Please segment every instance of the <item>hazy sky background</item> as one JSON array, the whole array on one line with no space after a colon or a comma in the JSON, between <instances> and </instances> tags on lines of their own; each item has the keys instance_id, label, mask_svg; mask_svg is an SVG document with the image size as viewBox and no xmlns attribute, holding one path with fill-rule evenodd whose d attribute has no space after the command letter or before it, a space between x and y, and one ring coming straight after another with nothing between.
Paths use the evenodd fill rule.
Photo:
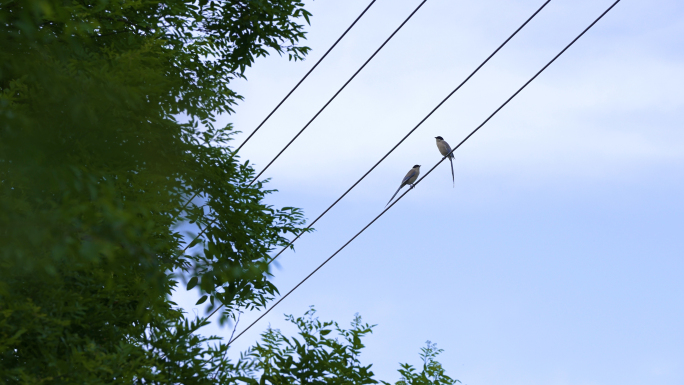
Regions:
<instances>
[{"instance_id":1,"label":"hazy sky background","mask_svg":"<svg viewBox=\"0 0 684 385\"><path fill-rule=\"evenodd\" d=\"M300 315L313 304L322 320L334 319L346 325L358 311L366 322L379 325L368 339L364 357L381 380L396 381L399 361L418 365L418 352L428 338L445 350L440 359L450 375L468 385L631 384L684 384L684 92L684 2L672 0L623 1L455 153L456 188L452 188L449 164L444 163L370 228L233 345L232 358L254 343L268 325L292 332L283 320L283 313ZM302 207L310 220L316 217L392 147L544 2L540 0L430 0L264 175L279 192L268 198L273 205ZM455 146L614 1L610 0L553 0L532 22L345 199L314 226L317 232L303 236L296 244L296 253L286 252L278 260L274 282L284 294L381 211L406 172L416 163L425 172L440 159L433 136L440 135ZM240 152L261 170L409 14L421 0L378 0L347 36ZM314 49L306 61L294 63L277 55L260 59L247 73L248 81L236 81L233 88L247 99L221 122L232 122L239 131L234 144L239 145L358 15L371 0L305 1L313 15L306 44ZM181 289L176 297L192 313L196 297ZM231 329L211 325L202 332L229 337ZM238 333L259 315L250 312L241 318Z\"/></svg>"}]
</instances>

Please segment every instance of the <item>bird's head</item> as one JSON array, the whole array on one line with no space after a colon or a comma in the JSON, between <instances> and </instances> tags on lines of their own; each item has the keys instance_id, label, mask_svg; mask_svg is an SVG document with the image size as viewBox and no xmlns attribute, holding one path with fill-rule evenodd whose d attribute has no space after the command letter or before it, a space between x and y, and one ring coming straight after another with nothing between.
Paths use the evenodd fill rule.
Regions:
<instances>
[{"instance_id":1,"label":"bird's head","mask_svg":"<svg viewBox=\"0 0 684 385\"><path fill-rule=\"evenodd\" d=\"M444 139L440 136L439 136L434 137L438 140L442 140Z\"/></svg>"},{"instance_id":2,"label":"bird's head","mask_svg":"<svg viewBox=\"0 0 684 385\"><path fill-rule=\"evenodd\" d=\"M420 168L420 165L414 165L413 168Z\"/></svg>"}]
</instances>

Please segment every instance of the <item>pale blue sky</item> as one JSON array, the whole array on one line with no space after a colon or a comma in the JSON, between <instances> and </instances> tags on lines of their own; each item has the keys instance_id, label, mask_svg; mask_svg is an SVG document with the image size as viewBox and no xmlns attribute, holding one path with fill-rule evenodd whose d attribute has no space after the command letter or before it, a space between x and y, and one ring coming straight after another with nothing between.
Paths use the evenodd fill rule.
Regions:
<instances>
[{"instance_id":1,"label":"pale blue sky","mask_svg":"<svg viewBox=\"0 0 684 385\"><path fill-rule=\"evenodd\" d=\"M456 188L452 188L449 166L445 163L325 267L234 344L233 355L252 344L269 324L291 331L284 323L282 313L300 315L313 303L322 318L348 323L357 311L370 323L378 324L363 358L383 380L396 381L398 362L417 363L418 350L428 338L446 350L441 359L449 374L469 385L522 384L684 384L684 115L684 3L672 0L623 1L455 154ZM536 9L544 0L428 1L419 12L264 176L272 179L269 186L281 190L269 199L274 205L301 207L312 220L398 141ZM275 283L284 294L382 210L407 170L416 163L426 171L440 159L433 136L440 135L455 145L613 2L609 0L553 0L532 23L346 198L296 244L296 253L288 252L279 257ZM380 0L290 99L243 149L242 156L262 168L421 1L417 0ZM235 137L239 145L370 1L305 1L313 16L307 44L314 49L306 62L294 64L276 56L260 60L234 88L247 98L226 121L245 133ZM230 329L211 326L202 332L229 337ZM259 315L252 312L243 316L239 331ZM195 302L183 293L177 297L185 304Z\"/></svg>"}]
</instances>

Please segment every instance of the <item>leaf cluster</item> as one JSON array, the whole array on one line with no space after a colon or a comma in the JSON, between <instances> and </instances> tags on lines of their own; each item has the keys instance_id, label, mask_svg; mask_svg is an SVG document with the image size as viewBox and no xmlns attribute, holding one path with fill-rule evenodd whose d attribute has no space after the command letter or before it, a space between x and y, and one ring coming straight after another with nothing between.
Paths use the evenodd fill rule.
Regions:
<instances>
[{"instance_id":1,"label":"leaf cluster","mask_svg":"<svg viewBox=\"0 0 684 385\"><path fill-rule=\"evenodd\" d=\"M400 365L399 373L401 374L401 379L395 385L452 385L461 381L453 379L445 374L445 370L442 365L435 359L439 354L443 352L443 349L438 349L435 343L427 341L425 347L421 348L420 358L423 362L422 370L419 373L412 365L405 363Z\"/></svg>"},{"instance_id":2,"label":"leaf cluster","mask_svg":"<svg viewBox=\"0 0 684 385\"><path fill-rule=\"evenodd\" d=\"M373 326L361 323L361 319L357 316L350 329L341 328L335 321L320 322L315 316L315 309L311 308L303 317L294 318L290 315L285 318L298 327L300 339L286 337L278 330L269 328L262 336L262 341L249 351L246 357L251 369L260 372L260 383L281 384L374 384L373 373L370 369L371 365L365 366L360 363L360 351L364 346L361 342L362 337L372 332Z\"/></svg>"},{"instance_id":3,"label":"leaf cluster","mask_svg":"<svg viewBox=\"0 0 684 385\"><path fill-rule=\"evenodd\" d=\"M316 311L312 306L302 317L285 316L287 320L298 329L298 337L287 337L278 329L268 328L261 336L261 341L242 354L236 363L227 362L219 373L221 383L238 385L245 384L255 385L314 384L389 384L388 382L376 380L375 375L371 370L372 365L363 365L360 358L364 345L361 340L371 334L375 325L364 324L359 314L355 315L350 328L344 328L334 321L321 322L315 315ZM423 361L423 370L419 373L410 364L401 364L399 371L401 378L395 385L452 385L460 381L452 379L446 375L442 365L435 359L442 351L429 341L426 347L422 348L420 356Z\"/></svg>"}]
</instances>

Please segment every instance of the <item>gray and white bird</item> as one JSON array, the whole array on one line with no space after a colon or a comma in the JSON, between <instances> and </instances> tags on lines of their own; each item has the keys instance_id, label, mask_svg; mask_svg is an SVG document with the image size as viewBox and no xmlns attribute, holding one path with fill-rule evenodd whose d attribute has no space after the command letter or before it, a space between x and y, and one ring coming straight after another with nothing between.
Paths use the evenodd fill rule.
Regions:
<instances>
[{"instance_id":1,"label":"gray and white bird","mask_svg":"<svg viewBox=\"0 0 684 385\"><path fill-rule=\"evenodd\" d=\"M453 186L455 186L455 179L454 175L453 162L454 156L451 148L447 142L440 136L435 137L438 149L442 156L447 156L451 164L452 182Z\"/></svg>"},{"instance_id":2,"label":"gray and white bird","mask_svg":"<svg viewBox=\"0 0 684 385\"><path fill-rule=\"evenodd\" d=\"M412 189L413 188L413 184L417 179L420 173L420 165L414 165L413 167L406 175L402 180L400 186L389 201L386 206L391 202L400 190L400 189L406 185L410 185Z\"/></svg>"}]
</instances>

